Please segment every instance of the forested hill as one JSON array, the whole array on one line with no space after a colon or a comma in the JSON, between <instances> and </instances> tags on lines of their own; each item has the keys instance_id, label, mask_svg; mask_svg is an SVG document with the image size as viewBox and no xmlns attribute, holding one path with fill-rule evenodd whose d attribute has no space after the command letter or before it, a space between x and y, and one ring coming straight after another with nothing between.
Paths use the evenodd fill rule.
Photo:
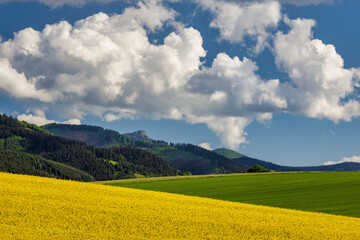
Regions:
<instances>
[{"instance_id":1,"label":"forested hill","mask_svg":"<svg viewBox=\"0 0 360 240\"><path fill-rule=\"evenodd\" d=\"M154 140L147 136L144 130L133 132L135 133L121 134L112 130L105 130L100 127L85 125L51 124L41 127L46 130L57 136L60 136L76 140L83 141L90 145L106 147L127 145L144 148L149 152L167 161L184 172L190 172L194 174L233 173L238 172L243 172L250 168L250 167L227 158L216 153L191 144L168 144L166 141Z\"/></svg>"},{"instance_id":2,"label":"forested hill","mask_svg":"<svg viewBox=\"0 0 360 240\"><path fill-rule=\"evenodd\" d=\"M101 127L97 126L85 125L81 125L59 124L54 123L41 126L41 128L57 136L84 142L88 144L96 147L100 147L127 146L131 146L144 148L161 147L165 147L168 145L166 142L162 141L153 140L146 135L145 131L138 131L133 133L123 134L113 130L105 129Z\"/></svg>"},{"instance_id":3,"label":"forested hill","mask_svg":"<svg viewBox=\"0 0 360 240\"><path fill-rule=\"evenodd\" d=\"M53 124L48 124L41 127L41 128L50 132L57 136L63 137L84 142L88 144L97 147L103 147L122 146L133 145L133 144L131 139L120 134L116 131L107 129L103 129L102 127L86 125L79 125L61 124L51 123Z\"/></svg>"},{"instance_id":4,"label":"forested hill","mask_svg":"<svg viewBox=\"0 0 360 240\"><path fill-rule=\"evenodd\" d=\"M235 173L244 172L248 170L250 166L237 162L216 153L195 145L189 144L175 144L174 146L179 150L185 151L199 156L204 160L197 159L188 161L184 161L178 160L173 163L176 166L181 163L181 168L185 171L200 172L199 174L220 173Z\"/></svg>"},{"instance_id":5,"label":"forested hill","mask_svg":"<svg viewBox=\"0 0 360 240\"><path fill-rule=\"evenodd\" d=\"M167 176L181 174L183 173L172 166L167 162L156 156L137 148L131 147L96 148L85 143L51 135L50 133L41 129L33 128L29 128L26 123L5 115L0 115L0 149L9 151L0 155L0 160L4 167L0 170L11 172L15 167L8 163L12 158L6 158L1 156L13 154L15 152L23 152L41 157L44 161L50 160L70 166L88 174L96 180L107 180L123 178L132 178L137 174L147 176ZM56 177L64 178L68 175L64 173L59 173ZM45 168L41 171L53 171L49 168ZM57 168L65 172L70 170L63 168ZM38 175L35 170L39 170L35 168L32 175ZM30 160L24 156L24 162ZM16 168L20 169L17 164ZM5 169L6 165L8 169ZM78 179L70 178L76 180Z\"/></svg>"}]
</instances>

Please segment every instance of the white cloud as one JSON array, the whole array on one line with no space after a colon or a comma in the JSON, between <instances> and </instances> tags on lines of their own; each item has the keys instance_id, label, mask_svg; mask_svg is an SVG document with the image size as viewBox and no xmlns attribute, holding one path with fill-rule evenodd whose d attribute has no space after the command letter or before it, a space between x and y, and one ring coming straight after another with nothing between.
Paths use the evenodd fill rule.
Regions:
<instances>
[{"instance_id":1,"label":"white cloud","mask_svg":"<svg viewBox=\"0 0 360 240\"><path fill-rule=\"evenodd\" d=\"M66 124L77 125L81 125L81 120L79 119L73 118L75 119L70 119L66 121L62 122L62 123Z\"/></svg>"},{"instance_id":2,"label":"white cloud","mask_svg":"<svg viewBox=\"0 0 360 240\"><path fill-rule=\"evenodd\" d=\"M42 109L50 109L57 113L59 118L68 119L68 123L80 123L81 118L89 114L95 115L106 121L113 121L125 118L173 119L205 124L227 145L233 149L237 149L239 145L248 142L245 128L255 119L264 124L272 119L273 114L284 112L320 118L325 117L334 121L348 120L360 113L359 103L353 100L340 104L340 99L353 91L353 76L357 76L357 70L344 70L342 60L333 47L311 37L311 28L315 23L310 20L288 20L291 30L288 34L278 33L274 41L277 66L288 73L292 82L283 84L277 79L264 80L256 73L258 68L255 62L247 58L231 57L225 53L219 53L213 61L211 67L204 67L200 59L207 54L203 47L203 39L199 31L191 27L185 28L178 28L166 36L162 44L151 44L148 38L149 32L155 32L166 24L181 25L174 22L176 14L173 10L165 8L157 1L146 1L126 10L120 15L109 16L103 13L95 14L72 25L65 21L46 26L41 32L28 28L17 33L14 38L0 44L0 92L27 104L29 112L18 117L39 124L43 124L54 121L47 119ZM255 35L261 32L255 23Z\"/></svg>"},{"instance_id":3,"label":"white cloud","mask_svg":"<svg viewBox=\"0 0 360 240\"><path fill-rule=\"evenodd\" d=\"M198 145L203 148L211 151L212 149L210 143L202 143Z\"/></svg>"},{"instance_id":4,"label":"white cloud","mask_svg":"<svg viewBox=\"0 0 360 240\"><path fill-rule=\"evenodd\" d=\"M22 121L26 121L26 122L34 124L38 126L41 126L46 124L55 123L55 121L53 120L48 120L45 115L45 114L43 111L37 110L35 114L36 115L30 114L32 113L26 114L22 114L17 117L18 120Z\"/></svg>"},{"instance_id":5,"label":"white cloud","mask_svg":"<svg viewBox=\"0 0 360 240\"><path fill-rule=\"evenodd\" d=\"M79 125L81 124L81 120L77 119L70 119L66 121L62 122L58 122L54 120L48 120L46 116L44 111L40 110L35 110L34 113L34 115L30 113L28 114L22 114L17 117L17 119L21 121L25 121L29 123L36 124L34 125L40 126L52 123L59 123L68 124Z\"/></svg>"},{"instance_id":6,"label":"white cloud","mask_svg":"<svg viewBox=\"0 0 360 240\"><path fill-rule=\"evenodd\" d=\"M251 2L243 1L228 1L206 0L198 0L203 7L211 11L215 16L210 25L211 27L219 29L220 33L220 38L233 43L242 43L245 36L249 36L253 38L258 42L254 49L257 54L262 51L267 43L269 35L268 30L276 28L281 18L280 5L277 1L269 1L261 2L255 1Z\"/></svg>"},{"instance_id":7,"label":"white cloud","mask_svg":"<svg viewBox=\"0 0 360 240\"><path fill-rule=\"evenodd\" d=\"M36 89L36 84L37 78L33 77L27 80L24 73L20 73L15 69L12 66L9 59L0 57L0 89L6 92L7 94L16 98L31 98L38 99L45 102L52 102L54 99L52 95L43 90Z\"/></svg>"},{"instance_id":8,"label":"white cloud","mask_svg":"<svg viewBox=\"0 0 360 240\"><path fill-rule=\"evenodd\" d=\"M351 162L360 163L360 156L354 156L350 157L345 157L341 159L341 160L337 162L331 161L326 162L322 165L331 165L338 164L346 162Z\"/></svg>"},{"instance_id":9,"label":"white cloud","mask_svg":"<svg viewBox=\"0 0 360 240\"><path fill-rule=\"evenodd\" d=\"M303 19L290 20L285 17L285 20L291 29L287 34L280 32L276 35L274 42L274 50L276 63L279 68L288 74L291 80L291 84L282 86L283 90L283 94L289 101L288 111L309 117L316 118L326 118L336 122L342 120L349 121L354 117L360 116L360 103L352 99L345 101L342 100L354 91L354 76L353 71L344 68L344 63L342 58L336 51L334 46L330 44L324 44L320 39L313 39L311 29L315 24L315 20Z\"/></svg>"},{"instance_id":10,"label":"white cloud","mask_svg":"<svg viewBox=\"0 0 360 240\"><path fill-rule=\"evenodd\" d=\"M21 77L16 76L11 79L13 86L31 84L33 91L19 91L17 95L11 86L4 85L3 89L9 95L18 99L32 98L38 100L29 106L33 112L42 107L55 109L61 118L80 119L87 114L97 115L107 121L113 121L124 118L136 118L143 117L155 119L161 118L183 120L193 123L204 123L219 136L222 141L235 149L239 144L247 142L245 128L258 113L265 113L284 108L287 104L285 100L277 94L280 85L278 80L265 81L255 74L257 67L255 63L248 59L231 58L225 53L218 54L211 68L203 68L200 60L206 53L202 46L203 40L199 32L192 28L183 28L169 34L162 45L153 45L148 40L147 31L155 31L165 23L173 21L174 12L153 1L125 10L123 14L110 16L100 13L77 22L73 26L65 21L47 26L40 32L29 28L19 32L14 38L0 44L0 56L9 63L5 72L22 72ZM38 123L50 121L43 115L28 114L21 117ZM50 98L45 98L40 93Z\"/></svg>"}]
</instances>

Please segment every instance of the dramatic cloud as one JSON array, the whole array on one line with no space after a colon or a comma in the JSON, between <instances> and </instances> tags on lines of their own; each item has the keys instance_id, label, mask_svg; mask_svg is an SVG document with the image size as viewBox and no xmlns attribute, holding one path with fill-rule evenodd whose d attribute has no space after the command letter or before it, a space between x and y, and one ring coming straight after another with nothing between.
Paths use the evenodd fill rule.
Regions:
<instances>
[{"instance_id":1,"label":"dramatic cloud","mask_svg":"<svg viewBox=\"0 0 360 240\"><path fill-rule=\"evenodd\" d=\"M322 165L331 165L338 164L346 162L351 162L360 163L360 156L355 156L351 157L345 157L341 159L341 160L337 162L331 161L326 162Z\"/></svg>"},{"instance_id":2,"label":"dramatic cloud","mask_svg":"<svg viewBox=\"0 0 360 240\"><path fill-rule=\"evenodd\" d=\"M255 2L239 1L202 0L199 0L203 7L214 13L215 17L209 26L219 29L221 39L223 39L233 43L239 43L243 42L245 36L249 36L256 40L257 44L254 50L258 53L263 50L269 36L268 29L275 29L277 26L281 18L280 8L280 4L276 1Z\"/></svg>"},{"instance_id":3,"label":"dramatic cloud","mask_svg":"<svg viewBox=\"0 0 360 240\"><path fill-rule=\"evenodd\" d=\"M354 117L360 116L360 106L359 102L352 99L345 100L347 96L353 92L356 84L354 80L354 74L355 70L349 70L344 68L344 63L341 57L336 51L334 46L330 44L324 44L320 39L312 39L312 34L311 29L315 25L315 21L307 19L298 19L294 20L284 19L292 29L286 34L280 32L275 36L274 45L275 59L278 67L289 75L291 82L288 86L283 85L283 94L288 100L288 111L305 116L315 118L326 118L336 122L342 120L349 121Z\"/></svg>"}]
</instances>

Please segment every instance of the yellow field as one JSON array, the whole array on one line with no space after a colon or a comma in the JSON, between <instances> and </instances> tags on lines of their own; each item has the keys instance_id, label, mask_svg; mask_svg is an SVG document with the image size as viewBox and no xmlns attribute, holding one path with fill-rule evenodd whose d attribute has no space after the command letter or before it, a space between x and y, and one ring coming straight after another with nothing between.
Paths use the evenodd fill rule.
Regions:
<instances>
[{"instance_id":1,"label":"yellow field","mask_svg":"<svg viewBox=\"0 0 360 240\"><path fill-rule=\"evenodd\" d=\"M347 217L305 212L244 204L194 197L100 185L28 176L15 175L0 173L0 239L360 239L360 219Z\"/></svg>"}]
</instances>

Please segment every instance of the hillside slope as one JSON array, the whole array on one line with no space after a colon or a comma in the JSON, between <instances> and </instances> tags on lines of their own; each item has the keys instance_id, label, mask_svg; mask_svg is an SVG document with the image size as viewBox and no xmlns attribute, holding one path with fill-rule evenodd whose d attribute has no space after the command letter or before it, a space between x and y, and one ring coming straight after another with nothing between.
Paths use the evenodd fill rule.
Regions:
<instances>
[{"instance_id":1,"label":"hillside slope","mask_svg":"<svg viewBox=\"0 0 360 240\"><path fill-rule=\"evenodd\" d=\"M249 166L237 162L222 156L216 153L191 144L169 144L164 141L158 140L154 140L147 136L144 130L129 133L122 135L114 130L105 130L100 127L84 125L50 124L41 127L58 136L60 136L75 140L84 141L89 145L106 147L128 145L144 148L148 152L153 154L167 161L182 171L194 174L228 173L243 172L250 168Z\"/></svg>"},{"instance_id":2,"label":"hillside slope","mask_svg":"<svg viewBox=\"0 0 360 240\"><path fill-rule=\"evenodd\" d=\"M300 210L342 215L356 217L360 217L360 174L356 172L304 172L298 173L292 173L232 174L178 177L162 178L158 178L150 180L136 179L129 181L113 181L101 182L109 185L172 193L203 197L245 203Z\"/></svg>"},{"instance_id":3,"label":"hillside slope","mask_svg":"<svg viewBox=\"0 0 360 240\"><path fill-rule=\"evenodd\" d=\"M97 148L78 141L72 140L43 133L43 129L39 131L32 129L25 128L23 123L14 118L0 115L0 149L9 150L19 152L26 152L76 168L89 174L97 180L105 180L125 178L133 178L137 174L148 176L165 176L181 174L181 172L162 159L140 149L131 147Z\"/></svg>"},{"instance_id":4,"label":"hillside slope","mask_svg":"<svg viewBox=\"0 0 360 240\"><path fill-rule=\"evenodd\" d=\"M0 239L7 239L140 239L285 239L360 239L360 219L347 217L251 205L210 199L157 192L115 187L45 178L0 173L0 211L2 215L0 223Z\"/></svg>"},{"instance_id":5,"label":"hillside slope","mask_svg":"<svg viewBox=\"0 0 360 240\"><path fill-rule=\"evenodd\" d=\"M89 174L85 172L70 166L46 159L42 157L35 155L27 153L21 152L17 152L6 150L0 150L0 172L5 172L22 174L38 176L58 178L65 179L69 179L79 181L95 181L95 178Z\"/></svg>"},{"instance_id":6,"label":"hillside slope","mask_svg":"<svg viewBox=\"0 0 360 240\"><path fill-rule=\"evenodd\" d=\"M243 157L246 156L242 154L232 150L230 150L226 148L220 148L212 150L214 152L218 154L228 158L230 159L234 159Z\"/></svg>"},{"instance_id":7,"label":"hillside slope","mask_svg":"<svg viewBox=\"0 0 360 240\"><path fill-rule=\"evenodd\" d=\"M86 125L81 125L59 124L54 123L41 126L41 128L50 132L57 136L75 140L81 141L93 146L98 147L102 147L123 146L132 145L132 140L123 135L120 134L116 131L111 130L107 129L103 129L102 127Z\"/></svg>"}]
</instances>

